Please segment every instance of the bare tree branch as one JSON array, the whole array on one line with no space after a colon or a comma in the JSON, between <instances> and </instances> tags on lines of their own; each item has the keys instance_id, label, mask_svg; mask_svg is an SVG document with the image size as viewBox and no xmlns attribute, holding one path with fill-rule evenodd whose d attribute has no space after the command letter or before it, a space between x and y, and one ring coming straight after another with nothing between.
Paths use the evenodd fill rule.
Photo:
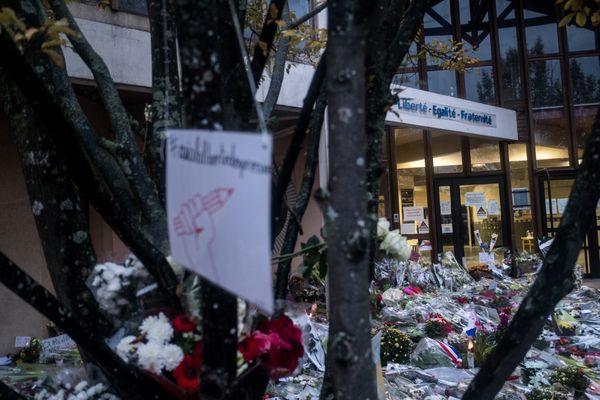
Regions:
<instances>
[{"instance_id":1,"label":"bare tree branch","mask_svg":"<svg viewBox=\"0 0 600 400\"><path fill-rule=\"evenodd\" d=\"M277 21L281 19L284 6L287 0L271 0L269 4L262 29L257 43L254 49L251 64L252 74L257 87L263 72L278 29Z\"/></svg>"},{"instance_id":2,"label":"bare tree branch","mask_svg":"<svg viewBox=\"0 0 600 400\"><path fill-rule=\"evenodd\" d=\"M493 399L509 376L523 359L532 344L542 331L548 316L555 308L559 301L574 288L573 269L586 234L596 220L595 215L596 206L600 197L600 112L598 112L591 132L587 140L582 164L580 166L556 235L541 270L499 342L463 395L463 400L482 400Z\"/></svg>"},{"instance_id":3,"label":"bare tree branch","mask_svg":"<svg viewBox=\"0 0 600 400\"><path fill-rule=\"evenodd\" d=\"M62 302L73 309L79 316L91 318L97 321L98 330L107 334L113 325L101 314L91 292L85 283L96 263L96 255L92 244L86 217L81 208L81 201L77 190L64 163L64 158L49 138L44 125L36 117L34 112L11 82L7 81L0 66L0 102L4 107L4 112L10 124L10 132L17 149L25 179L34 218L41 241L47 267L57 294Z\"/></svg>"},{"instance_id":4,"label":"bare tree branch","mask_svg":"<svg viewBox=\"0 0 600 400\"><path fill-rule=\"evenodd\" d=\"M164 255L153 243L133 215L121 203L107 184L90 166L90 161L77 145L80 138L74 119L66 119L61 108L57 103L58 99L50 93L28 63L23 58L6 31L1 31L0 36L0 50L5 57L0 58L0 64L9 79L15 83L29 104L47 125L47 130L64 156L69 170L81 191L89 195L92 202L99 212L126 244L142 262L156 280L167 304L177 310L182 308L175 293L177 280Z\"/></svg>"},{"instance_id":5,"label":"bare tree branch","mask_svg":"<svg viewBox=\"0 0 600 400\"><path fill-rule=\"evenodd\" d=\"M267 93L267 94L263 103L263 108L264 118L268 121L276 104L281 91L285 73L285 68L289 45L289 38L281 36L279 40L273 63L273 69L271 75L271 79ZM284 5L283 16L283 22L289 22L289 15L287 3Z\"/></svg>"},{"instance_id":6,"label":"bare tree branch","mask_svg":"<svg viewBox=\"0 0 600 400\"><path fill-rule=\"evenodd\" d=\"M77 34L68 36L73 48L92 72L117 141L121 145L127 150L127 155L118 159L131 187L140 201L138 203L149 223L162 225L166 224L164 209L158 198L158 193L156 187L147 172L136 144L133 139L131 127L129 121L129 115L122 102L109 70L104 61L96 52L89 43L63 0L50 0L50 5L58 18L65 18L71 27Z\"/></svg>"}]
</instances>

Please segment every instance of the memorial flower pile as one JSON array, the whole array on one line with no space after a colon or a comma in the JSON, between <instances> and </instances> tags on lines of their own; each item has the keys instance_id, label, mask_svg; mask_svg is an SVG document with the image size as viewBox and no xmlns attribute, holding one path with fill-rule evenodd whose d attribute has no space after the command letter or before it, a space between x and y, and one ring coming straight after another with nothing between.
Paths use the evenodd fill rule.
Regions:
<instances>
[{"instance_id":1,"label":"memorial flower pile","mask_svg":"<svg viewBox=\"0 0 600 400\"><path fill-rule=\"evenodd\" d=\"M298 368L299 360L304 354L304 352L301 329L294 325L291 319L285 315L281 315L268 321L261 321L258 325L257 329L244 337L238 345L238 349L247 363L260 363L264 365L269 369L271 377L275 379L294 372Z\"/></svg>"}]
</instances>

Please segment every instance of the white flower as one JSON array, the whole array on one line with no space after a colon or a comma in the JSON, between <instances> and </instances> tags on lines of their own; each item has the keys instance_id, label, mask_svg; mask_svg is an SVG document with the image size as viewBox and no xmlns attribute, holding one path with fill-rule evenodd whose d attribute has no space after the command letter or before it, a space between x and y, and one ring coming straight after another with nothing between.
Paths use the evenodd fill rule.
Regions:
<instances>
[{"instance_id":1,"label":"white flower","mask_svg":"<svg viewBox=\"0 0 600 400\"><path fill-rule=\"evenodd\" d=\"M117 353L124 361L128 361L135 351L138 345L131 343L137 338L134 336L126 336L119 342L116 348Z\"/></svg>"},{"instance_id":2,"label":"white flower","mask_svg":"<svg viewBox=\"0 0 600 400\"><path fill-rule=\"evenodd\" d=\"M160 355L162 350L163 345L155 342L150 342L141 345L137 351L138 359L138 363L141 368L148 370L157 374L160 374L162 367Z\"/></svg>"},{"instance_id":3,"label":"white flower","mask_svg":"<svg viewBox=\"0 0 600 400\"><path fill-rule=\"evenodd\" d=\"M381 244L380 249L384 251L388 254L399 260L404 261L410 257L412 250L408 244L405 237L401 236L397 229L388 233Z\"/></svg>"},{"instance_id":4,"label":"white flower","mask_svg":"<svg viewBox=\"0 0 600 400\"><path fill-rule=\"evenodd\" d=\"M173 344L169 344L164 346L162 354L163 365L165 370L169 371L173 371L182 361L184 357L183 350L178 346Z\"/></svg>"},{"instance_id":5,"label":"white flower","mask_svg":"<svg viewBox=\"0 0 600 400\"><path fill-rule=\"evenodd\" d=\"M163 344L169 341L173 336L173 329L169 321L166 316L162 312L157 316L151 316L145 319L140 327L140 331L144 334L149 342L155 342L159 344Z\"/></svg>"},{"instance_id":6,"label":"white flower","mask_svg":"<svg viewBox=\"0 0 600 400\"><path fill-rule=\"evenodd\" d=\"M142 368L158 374L164 369L171 371L175 369L180 364L184 357L183 352L180 347L172 344L165 345L154 342L150 342L141 345L137 350L138 360L138 365Z\"/></svg>"},{"instance_id":7,"label":"white flower","mask_svg":"<svg viewBox=\"0 0 600 400\"><path fill-rule=\"evenodd\" d=\"M384 239L389 233L390 224L388 220L386 218L382 217L383 218L379 218L377 225L377 235L378 239Z\"/></svg>"}]
</instances>

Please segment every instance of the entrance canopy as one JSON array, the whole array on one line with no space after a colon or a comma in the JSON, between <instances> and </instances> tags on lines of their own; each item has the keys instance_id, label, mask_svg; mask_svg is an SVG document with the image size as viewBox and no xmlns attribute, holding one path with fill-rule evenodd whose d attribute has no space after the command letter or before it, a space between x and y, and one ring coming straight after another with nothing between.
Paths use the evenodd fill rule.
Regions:
<instances>
[{"instance_id":1,"label":"entrance canopy","mask_svg":"<svg viewBox=\"0 0 600 400\"><path fill-rule=\"evenodd\" d=\"M518 140L516 112L512 110L466 100L412 88L400 86L396 86L393 90L396 95L396 101L386 116L386 124L398 125L440 130L472 136L478 136L492 138L499 140Z\"/></svg>"}]
</instances>

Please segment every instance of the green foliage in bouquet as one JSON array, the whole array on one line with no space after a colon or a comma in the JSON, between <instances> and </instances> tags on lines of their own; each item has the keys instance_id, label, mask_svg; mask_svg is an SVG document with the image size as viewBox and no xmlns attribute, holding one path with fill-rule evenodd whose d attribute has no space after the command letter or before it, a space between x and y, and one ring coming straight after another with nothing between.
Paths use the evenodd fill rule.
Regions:
<instances>
[{"instance_id":1,"label":"green foliage in bouquet","mask_svg":"<svg viewBox=\"0 0 600 400\"><path fill-rule=\"evenodd\" d=\"M38 361L42 350L42 346L40 340L33 338L30 343L29 346L21 350L20 351L15 358L15 362L20 363L34 363Z\"/></svg>"},{"instance_id":2,"label":"green foliage in bouquet","mask_svg":"<svg viewBox=\"0 0 600 400\"><path fill-rule=\"evenodd\" d=\"M575 390L575 396L582 396L586 389L589 383L588 379L579 368L574 367L570 366L570 367L556 369L551 378L552 383L561 385L568 388Z\"/></svg>"},{"instance_id":3,"label":"green foliage in bouquet","mask_svg":"<svg viewBox=\"0 0 600 400\"><path fill-rule=\"evenodd\" d=\"M474 357L476 365L482 365L492 352L495 347L497 343L497 338L495 334L487 334L479 332L478 331L474 343Z\"/></svg>"},{"instance_id":4,"label":"green foliage in bouquet","mask_svg":"<svg viewBox=\"0 0 600 400\"><path fill-rule=\"evenodd\" d=\"M404 363L408 362L411 351L412 351L413 343L409 336L397 329L391 326L385 326L382 328L381 351L381 357L382 365L386 365L388 362L399 363Z\"/></svg>"}]
</instances>

